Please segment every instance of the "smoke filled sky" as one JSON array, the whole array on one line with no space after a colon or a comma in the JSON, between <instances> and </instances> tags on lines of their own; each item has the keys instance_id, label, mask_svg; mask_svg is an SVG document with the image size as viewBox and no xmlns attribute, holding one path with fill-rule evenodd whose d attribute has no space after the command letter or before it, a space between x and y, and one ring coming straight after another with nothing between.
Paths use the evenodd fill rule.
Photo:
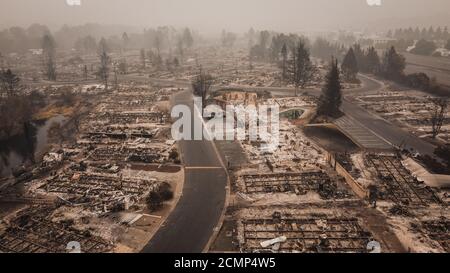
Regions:
<instances>
[{"instance_id":1,"label":"smoke filled sky","mask_svg":"<svg viewBox=\"0 0 450 273\"><path fill-rule=\"evenodd\" d=\"M33 23L45 24L53 28L59 27L64 24L75 25L87 23L94 23L150 27L162 25L187 26L203 31L216 31L224 28L235 31L244 31L252 27L259 29L267 29L283 31L314 31L344 29L362 30L366 28L379 29L394 27L413 26L450 25L450 0L382 0L382 5L378 7L368 5L366 0L81 0L81 6L71 6L66 3L77 0L0 0L0 27L9 27L14 25L27 26Z\"/></svg>"}]
</instances>

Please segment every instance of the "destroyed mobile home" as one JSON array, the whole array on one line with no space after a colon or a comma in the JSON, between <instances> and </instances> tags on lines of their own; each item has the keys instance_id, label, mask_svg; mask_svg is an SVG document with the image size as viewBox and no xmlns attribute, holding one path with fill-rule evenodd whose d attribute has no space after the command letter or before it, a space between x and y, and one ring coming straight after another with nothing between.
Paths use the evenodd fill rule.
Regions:
<instances>
[{"instance_id":1,"label":"destroyed mobile home","mask_svg":"<svg viewBox=\"0 0 450 273\"><path fill-rule=\"evenodd\" d=\"M62 144L61 148L56 147L44 156L42 163L28 174L22 173L20 181L25 183L21 195L13 192L14 185L3 190L0 197L4 201L13 202L24 202L30 204L4 220L0 226L0 252L67 252L67 244L73 241L80 243L83 252L109 252L138 251L146 240L136 243L126 238L126 232L136 233L143 238L149 238L165 216L155 216L149 215L161 208L161 204L169 199L181 178L177 148L168 138L170 124L167 115L167 102L160 99L170 95L170 90L137 87L125 85L113 93L100 95L93 103L94 110L80 118L76 144ZM151 230L134 229L130 225L138 221L150 222L146 217L150 219Z\"/></svg>"},{"instance_id":2,"label":"destroyed mobile home","mask_svg":"<svg viewBox=\"0 0 450 273\"><path fill-rule=\"evenodd\" d=\"M276 150L265 150L266 143L254 142L248 140L235 143L234 150L241 150L240 154L230 148L224 151L228 160L233 161L239 156L245 155L245 162L238 166L230 164L231 180L231 189L229 205L222 226L210 251L214 252L231 251L238 252L281 253L371 252L370 243L379 242L383 252L447 252L449 242L448 231L448 192L444 189L430 187L413 175L405 163L406 157L390 151L370 151L363 149L357 149L351 153L328 152L305 135L298 124L307 124L310 119L308 112L314 111L316 100L306 95L293 98L272 98L265 101L280 105L280 143ZM283 115L284 110L300 110L294 115Z\"/></svg>"},{"instance_id":3,"label":"destroyed mobile home","mask_svg":"<svg viewBox=\"0 0 450 273\"><path fill-rule=\"evenodd\" d=\"M328 67L319 59L311 58L316 68L308 84L301 88L282 75L279 62L270 63L253 60L246 50L211 47L206 43L197 49L201 54L192 51L180 57L178 65L155 63L155 59L134 50L111 53L112 58L127 58L127 72L115 73L107 91L94 71L98 69L95 56L84 56L89 74L79 85L71 80L81 77L82 66L69 66L59 69L61 84L40 83L28 70L21 73L24 79L38 87L25 90L29 95L36 91L52 102L37 114L37 120L44 122L44 134L50 145L41 148L35 161L25 163L0 180L0 202L5 205L5 212L0 211L0 252L71 252L71 242L79 242L82 252L96 253L111 252L146 252L155 238L168 245L185 244L183 236L198 238L185 230L203 228L202 241L207 236L210 242L200 250L212 252L260 253L449 252L449 190L434 183L446 178L426 170L411 152L384 142L368 132L367 128L344 113L334 121L318 116L319 98ZM211 75L210 90L204 101L222 107L275 105L279 110L280 123L276 141L261 138L251 139L249 130L245 130L245 138L196 143L176 142L172 135L171 108L180 97L191 95L191 83L205 71ZM373 94L363 92L363 83L356 79L342 82L345 99L425 138L430 136L429 115L432 105L423 93L383 90ZM215 217L198 219L210 199L218 209L218 224ZM448 142L448 112L436 141ZM223 193L225 207L211 194L192 198L191 192ZM211 151L219 163L201 161L202 156L210 160ZM225 177L224 187L212 183ZM180 218L185 223L175 228L177 235L172 229ZM347 141L343 144L333 134L340 134ZM208 186L198 188L203 176ZM167 237L154 235L163 230ZM359 135L352 138L346 129ZM191 164L185 162L186 158L195 158ZM172 59L172 52L161 56ZM71 101L66 105L58 105L64 100Z\"/></svg>"}]
</instances>

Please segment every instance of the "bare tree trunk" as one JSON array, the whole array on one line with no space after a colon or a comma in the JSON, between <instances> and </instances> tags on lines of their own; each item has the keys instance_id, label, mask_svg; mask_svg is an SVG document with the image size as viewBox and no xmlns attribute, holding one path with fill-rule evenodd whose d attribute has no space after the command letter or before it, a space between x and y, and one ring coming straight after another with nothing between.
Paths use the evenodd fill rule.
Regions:
<instances>
[{"instance_id":1,"label":"bare tree trunk","mask_svg":"<svg viewBox=\"0 0 450 273\"><path fill-rule=\"evenodd\" d=\"M438 136L441 131L441 130L445 117L446 110L448 106L448 100L444 98L436 98L438 99L433 99L431 100L434 106L434 108L431 119L432 127L432 138L434 139Z\"/></svg>"}]
</instances>

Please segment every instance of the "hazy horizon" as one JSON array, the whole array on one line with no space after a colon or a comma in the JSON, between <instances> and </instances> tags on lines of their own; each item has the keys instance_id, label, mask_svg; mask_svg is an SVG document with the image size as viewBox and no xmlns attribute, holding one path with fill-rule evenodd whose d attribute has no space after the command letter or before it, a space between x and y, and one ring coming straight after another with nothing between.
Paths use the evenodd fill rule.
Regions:
<instances>
[{"instance_id":1,"label":"hazy horizon","mask_svg":"<svg viewBox=\"0 0 450 273\"><path fill-rule=\"evenodd\" d=\"M22 26L26 27L34 23L46 24L53 29L58 28L65 24L72 25L81 25L87 23L95 23L111 25L121 25L141 27L153 27L163 25L171 25L177 27L187 26L205 32L211 32L223 29L241 32L245 31L252 27L256 29L267 29L279 31L326 31L342 29L357 30L369 29L373 31L394 27L419 26L450 26L450 0L382 0L382 6L369 6L365 0L260 0L105 0L81 0L81 6L69 6L66 0L41 0L37 1L23 0L0 0L0 15L2 19L0 27Z\"/></svg>"}]
</instances>

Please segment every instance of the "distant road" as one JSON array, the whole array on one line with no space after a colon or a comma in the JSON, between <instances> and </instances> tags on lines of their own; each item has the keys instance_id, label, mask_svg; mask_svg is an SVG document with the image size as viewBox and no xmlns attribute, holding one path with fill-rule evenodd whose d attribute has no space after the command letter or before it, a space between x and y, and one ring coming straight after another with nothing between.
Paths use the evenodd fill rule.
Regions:
<instances>
[{"instance_id":1,"label":"distant road","mask_svg":"<svg viewBox=\"0 0 450 273\"><path fill-rule=\"evenodd\" d=\"M342 105L342 111L347 115L358 121L373 133L390 144L398 147L401 146L409 150L412 150L421 154L434 156L435 146L400 128L394 125L374 114L364 109L357 104L345 98ZM272 95L281 96L291 96L295 93L293 88L279 87L262 87L232 86L226 87L220 86L216 86L212 89L234 89L234 88L250 92L258 92L269 91ZM368 76L360 74L358 78L362 81L362 86L354 89L345 90L343 94L353 94L374 92L380 90L384 87L383 83ZM300 91L303 92L308 91L309 94L317 96L321 94L320 90L309 89ZM175 83L188 86L191 84L186 81L175 81ZM169 84L171 80L155 80L162 84ZM445 67L445 63L440 65Z\"/></svg>"},{"instance_id":2,"label":"distant road","mask_svg":"<svg viewBox=\"0 0 450 273\"><path fill-rule=\"evenodd\" d=\"M426 155L434 156L435 146L400 128L392 124L376 115L369 112L361 107L356 103L352 102L348 99L344 99L342 104L341 109L346 115L351 117L359 122L378 137L392 145L399 147L399 146ZM344 91L344 94L353 94L369 92L380 90L384 87L383 83L375 79L373 79L365 75L359 75L362 85L361 87ZM261 89L269 91L275 95L281 95L292 96L295 91L291 88L269 88L241 87L244 91L255 92L261 91ZM320 90L306 90L312 95L318 96L321 94Z\"/></svg>"},{"instance_id":3,"label":"distant road","mask_svg":"<svg viewBox=\"0 0 450 273\"><path fill-rule=\"evenodd\" d=\"M227 177L226 171L223 168L212 142L204 140L202 141L182 141L178 143L185 168L185 181L182 195L176 207L164 224L142 251L145 253L199 253L203 251L213 233L214 229L218 223L225 204ZM183 104L188 106L193 110L192 95L191 91L184 91L175 95L172 104ZM192 118L202 123L202 119L192 110Z\"/></svg>"},{"instance_id":4,"label":"distant road","mask_svg":"<svg viewBox=\"0 0 450 273\"><path fill-rule=\"evenodd\" d=\"M450 58L438 57L427 56L423 56L407 53L402 53L406 59L406 73L414 73L423 72L431 77L435 77L439 83L450 87Z\"/></svg>"}]
</instances>

